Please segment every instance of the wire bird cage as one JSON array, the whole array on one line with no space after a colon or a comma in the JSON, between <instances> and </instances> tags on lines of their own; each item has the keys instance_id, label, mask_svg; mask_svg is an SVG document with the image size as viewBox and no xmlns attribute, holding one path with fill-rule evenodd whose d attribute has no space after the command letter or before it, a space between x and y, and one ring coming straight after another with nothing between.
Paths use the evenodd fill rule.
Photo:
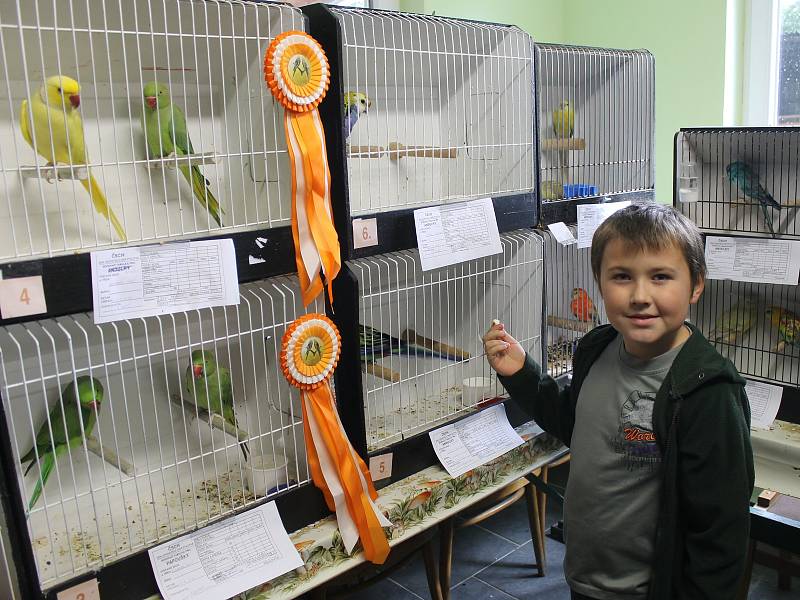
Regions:
<instances>
[{"instance_id":1,"label":"wire bird cage","mask_svg":"<svg viewBox=\"0 0 800 600\"><path fill-rule=\"evenodd\" d=\"M590 259L590 248L578 248L576 244L564 246L549 231L540 233L543 238L545 269L545 334L547 369L548 374L556 378L572 373L572 361L576 347L583 335L599 324L606 322L605 312L599 289L592 274ZM573 236L577 237L576 226L570 226Z\"/></svg>"},{"instance_id":2,"label":"wire bird cage","mask_svg":"<svg viewBox=\"0 0 800 600\"><path fill-rule=\"evenodd\" d=\"M270 41L282 31L305 28L302 13L291 7L245 0L178 0L119 2L88 0L81 2L2 0L0 4L0 44L2 71L10 93L0 105L0 135L6 141L0 148L0 261L44 257L137 242L192 237L286 225L290 223L290 184L281 110L263 83L263 56ZM152 81L163 87L146 87Z\"/></svg>"},{"instance_id":3,"label":"wire bird cage","mask_svg":"<svg viewBox=\"0 0 800 600\"><path fill-rule=\"evenodd\" d=\"M732 361L740 373L750 378L796 387L800 381L800 296L796 286L753 283L727 280L707 280L705 290L698 304L691 307L690 318L721 353Z\"/></svg>"},{"instance_id":4,"label":"wire bird cage","mask_svg":"<svg viewBox=\"0 0 800 600\"><path fill-rule=\"evenodd\" d=\"M722 128L680 129L675 138L675 206L706 232L733 232L761 237L766 236L788 239L800 239L800 172L797 167L800 160L800 128Z\"/></svg>"},{"instance_id":5,"label":"wire bird cage","mask_svg":"<svg viewBox=\"0 0 800 600\"><path fill-rule=\"evenodd\" d=\"M331 165L343 164L344 181L336 181L348 203L343 203L342 230L350 226L350 219L423 206L486 197L525 195L529 211L535 211L535 154L533 92L533 51L530 36L517 27L387 11L311 6L306 9L310 17L310 31L323 43L333 66L331 88L321 108L329 134L342 134L333 144Z\"/></svg>"},{"instance_id":6,"label":"wire bird cage","mask_svg":"<svg viewBox=\"0 0 800 600\"><path fill-rule=\"evenodd\" d=\"M428 272L422 272L418 251L411 250L360 259L348 263L359 284L359 341L363 375L364 411L368 451L377 450L434 428L480 407L504 394L502 387L493 375L482 352L482 337L494 319L499 319L537 361L541 359L541 303L543 280L541 239L530 231L521 230L501 236L503 253Z\"/></svg>"},{"instance_id":7,"label":"wire bird cage","mask_svg":"<svg viewBox=\"0 0 800 600\"><path fill-rule=\"evenodd\" d=\"M564 215L553 202L574 199L635 193L651 197L655 182L654 159L655 64L653 56L646 50L621 50L536 43L537 103L539 134L539 194L543 221L548 223L556 221L576 222L574 209Z\"/></svg>"},{"instance_id":8,"label":"wire bird cage","mask_svg":"<svg viewBox=\"0 0 800 600\"><path fill-rule=\"evenodd\" d=\"M16 574L16 569L11 552L11 547L6 524L6 516L0 507L0 560L0 593L1 597L11 600L17 600L21 597L17 583Z\"/></svg>"},{"instance_id":9,"label":"wire bird cage","mask_svg":"<svg viewBox=\"0 0 800 600\"><path fill-rule=\"evenodd\" d=\"M295 278L278 277L240 286L241 304L96 325L87 313L0 328L0 366L2 370L2 406L8 429L8 452L18 480L20 511L26 506L27 533L41 588L45 590L88 570L94 570L291 488L296 491L309 482L299 398L283 377L279 363L281 339L289 323L304 313ZM39 465L46 465L49 449L67 434L79 441L70 450L60 451L38 498ZM81 380L102 393L95 407L73 392ZM320 300L309 308L324 311ZM307 504L302 507L308 518L313 508Z\"/></svg>"}]
</instances>

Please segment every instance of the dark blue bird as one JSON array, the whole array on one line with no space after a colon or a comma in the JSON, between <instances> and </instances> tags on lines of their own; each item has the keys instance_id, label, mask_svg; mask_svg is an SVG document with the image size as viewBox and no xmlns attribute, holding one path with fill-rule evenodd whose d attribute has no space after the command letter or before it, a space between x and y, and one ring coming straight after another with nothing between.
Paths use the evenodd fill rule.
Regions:
<instances>
[{"instance_id":1,"label":"dark blue bird","mask_svg":"<svg viewBox=\"0 0 800 600\"><path fill-rule=\"evenodd\" d=\"M769 211L770 208L780 210L781 206L764 187L760 184L758 176L748 164L740 161L736 161L729 164L726 168L726 172L729 179L746 198L757 202L761 209L770 232L773 237L776 235L773 229L773 222L771 213Z\"/></svg>"}]
</instances>

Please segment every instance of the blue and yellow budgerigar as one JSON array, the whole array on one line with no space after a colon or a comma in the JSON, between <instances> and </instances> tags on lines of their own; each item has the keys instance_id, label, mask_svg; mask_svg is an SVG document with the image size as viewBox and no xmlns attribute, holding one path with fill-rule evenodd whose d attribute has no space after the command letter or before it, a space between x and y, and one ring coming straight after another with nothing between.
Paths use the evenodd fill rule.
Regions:
<instances>
[{"instance_id":1,"label":"blue and yellow budgerigar","mask_svg":"<svg viewBox=\"0 0 800 600\"><path fill-rule=\"evenodd\" d=\"M344 130L345 128L345 140L349 137L356 123L362 114L366 114L372 103L368 97L363 93L359 92L347 92L344 97L345 111Z\"/></svg>"},{"instance_id":2,"label":"blue and yellow budgerigar","mask_svg":"<svg viewBox=\"0 0 800 600\"><path fill-rule=\"evenodd\" d=\"M82 119L78 109L80 104L80 85L72 78L61 75L55 75L47 78L44 85L35 93L31 95L30 106L27 100L22 101L20 113L20 124L23 137L37 153L48 161L48 165L63 164L74 166L82 166L88 164ZM127 240L126 235L122 225L108 204L107 200L95 178L87 167L88 177L79 181L90 195L95 210L110 222L120 239Z\"/></svg>"},{"instance_id":3,"label":"blue and yellow budgerigar","mask_svg":"<svg viewBox=\"0 0 800 600\"><path fill-rule=\"evenodd\" d=\"M568 101L562 101L557 109L552 112L552 127L557 138L570 138L574 136L575 112Z\"/></svg>"},{"instance_id":4,"label":"blue and yellow budgerigar","mask_svg":"<svg viewBox=\"0 0 800 600\"><path fill-rule=\"evenodd\" d=\"M776 235L773 228L773 221L770 209L780 210L781 206L765 188L760 183L758 176L755 172L747 163L740 161L736 161L727 165L726 172L729 179L747 199L757 202L760 207L766 223L770 232L773 237Z\"/></svg>"}]
</instances>

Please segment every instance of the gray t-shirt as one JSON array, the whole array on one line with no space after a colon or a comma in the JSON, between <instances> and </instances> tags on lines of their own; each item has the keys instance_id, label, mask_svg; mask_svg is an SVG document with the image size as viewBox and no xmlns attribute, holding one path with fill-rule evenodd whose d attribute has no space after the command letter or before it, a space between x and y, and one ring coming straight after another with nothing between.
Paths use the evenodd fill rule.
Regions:
<instances>
[{"instance_id":1,"label":"gray t-shirt","mask_svg":"<svg viewBox=\"0 0 800 600\"><path fill-rule=\"evenodd\" d=\"M618 335L592 366L582 386L578 399L575 425L572 436L570 474L565 494L564 514L566 543L564 568L567 582L575 592L597 599L630 598L645 598L650 578L660 489L659 471L661 456L653 431L652 418L654 398L681 347L649 360L638 359L625 351L622 336Z\"/></svg>"}]
</instances>

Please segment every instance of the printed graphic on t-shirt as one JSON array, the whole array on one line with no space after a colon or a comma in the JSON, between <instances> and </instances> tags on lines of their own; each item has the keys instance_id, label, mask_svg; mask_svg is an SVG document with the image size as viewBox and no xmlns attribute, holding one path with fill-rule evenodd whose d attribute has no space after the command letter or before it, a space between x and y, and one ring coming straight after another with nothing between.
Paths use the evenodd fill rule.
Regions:
<instances>
[{"instance_id":1,"label":"printed graphic on t-shirt","mask_svg":"<svg viewBox=\"0 0 800 600\"><path fill-rule=\"evenodd\" d=\"M620 422L616 438L613 442L615 452L621 455L627 470L638 470L643 469L652 470L657 467L661 460L661 455L653 432L652 415L655 397L654 393L634 390L623 403L620 413Z\"/></svg>"}]
</instances>

